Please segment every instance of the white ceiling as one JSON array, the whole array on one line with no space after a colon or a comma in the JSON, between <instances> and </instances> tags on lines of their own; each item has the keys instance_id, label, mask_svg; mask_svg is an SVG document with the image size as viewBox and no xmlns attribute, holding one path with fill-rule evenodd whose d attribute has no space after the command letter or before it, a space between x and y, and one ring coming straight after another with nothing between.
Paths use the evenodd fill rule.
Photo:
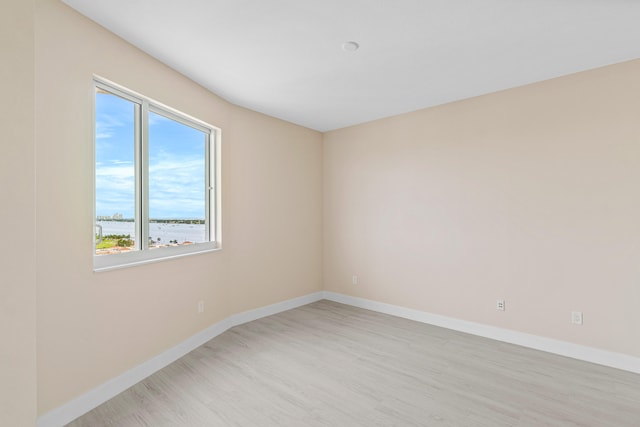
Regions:
<instances>
[{"instance_id":1,"label":"white ceiling","mask_svg":"<svg viewBox=\"0 0 640 427\"><path fill-rule=\"evenodd\" d=\"M330 130L640 57L640 0L180 0L62 0L67 4L198 83L233 103L320 131ZM341 49L342 42L352 40L361 44L357 52L346 52Z\"/></svg>"}]
</instances>

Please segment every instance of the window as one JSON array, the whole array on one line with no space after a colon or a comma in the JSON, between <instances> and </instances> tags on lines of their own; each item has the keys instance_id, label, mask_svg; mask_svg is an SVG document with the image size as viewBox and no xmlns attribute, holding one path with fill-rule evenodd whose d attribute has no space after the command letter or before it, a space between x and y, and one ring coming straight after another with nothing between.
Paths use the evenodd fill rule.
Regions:
<instances>
[{"instance_id":1,"label":"window","mask_svg":"<svg viewBox=\"0 0 640 427\"><path fill-rule=\"evenodd\" d=\"M218 156L220 130L140 95L101 79L96 79L94 83L95 91L95 232L94 270L102 270L219 249L219 177Z\"/></svg>"}]
</instances>

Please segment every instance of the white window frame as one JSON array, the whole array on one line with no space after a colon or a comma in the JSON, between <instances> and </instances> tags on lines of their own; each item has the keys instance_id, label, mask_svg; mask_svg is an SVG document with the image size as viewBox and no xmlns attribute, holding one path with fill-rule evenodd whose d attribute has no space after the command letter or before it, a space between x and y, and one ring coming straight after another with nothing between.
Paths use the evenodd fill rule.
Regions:
<instances>
[{"instance_id":1,"label":"white window frame","mask_svg":"<svg viewBox=\"0 0 640 427\"><path fill-rule=\"evenodd\" d=\"M221 176L220 158L221 129L204 122L98 76L94 76L92 89L93 103L93 211L94 235L92 251L94 255L93 268L96 272L126 267L191 255L215 251L221 249L221 194L220 190ZM148 117L151 112L158 114L205 133L206 137L205 162L205 202L205 231L210 241L192 244L149 249L149 237L148 233L149 215L148 199L149 195L148 126ZM135 147L134 161L135 165L135 223L136 237L136 250L118 254L95 255L96 239L96 160L96 89L101 89L139 105L136 110Z\"/></svg>"}]
</instances>

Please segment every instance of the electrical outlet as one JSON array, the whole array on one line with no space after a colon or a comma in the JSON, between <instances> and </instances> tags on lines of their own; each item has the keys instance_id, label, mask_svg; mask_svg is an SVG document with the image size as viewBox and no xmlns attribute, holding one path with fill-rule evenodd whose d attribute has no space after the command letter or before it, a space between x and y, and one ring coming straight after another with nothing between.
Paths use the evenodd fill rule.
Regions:
<instances>
[{"instance_id":1,"label":"electrical outlet","mask_svg":"<svg viewBox=\"0 0 640 427\"><path fill-rule=\"evenodd\" d=\"M353 275L352 278L352 284L357 285L358 283L358 277L357 275Z\"/></svg>"},{"instance_id":2,"label":"electrical outlet","mask_svg":"<svg viewBox=\"0 0 640 427\"><path fill-rule=\"evenodd\" d=\"M583 323L583 313L579 311L572 311L571 316L571 322L574 324L578 325L582 325Z\"/></svg>"},{"instance_id":3,"label":"electrical outlet","mask_svg":"<svg viewBox=\"0 0 640 427\"><path fill-rule=\"evenodd\" d=\"M500 299L496 301L496 309L500 311L505 311L505 300L502 300Z\"/></svg>"},{"instance_id":4,"label":"electrical outlet","mask_svg":"<svg viewBox=\"0 0 640 427\"><path fill-rule=\"evenodd\" d=\"M202 300L198 302L197 310L198 314L200 314L204 312L204 300L203 302Z\"/></svg>"}]
</instances>

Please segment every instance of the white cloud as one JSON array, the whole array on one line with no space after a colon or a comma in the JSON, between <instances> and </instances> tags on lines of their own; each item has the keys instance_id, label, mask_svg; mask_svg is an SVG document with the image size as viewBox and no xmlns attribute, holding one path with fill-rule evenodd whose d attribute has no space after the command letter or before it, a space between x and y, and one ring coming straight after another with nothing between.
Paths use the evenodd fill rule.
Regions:
<instances>
[{"instance_id":1,"label":"white cloud","mask_svg":"<svg viewBox=\"0 0 640 427\"><path fill-rule=\"evenodd\" d=\"M161 218L204 218L205 208L204 161L200 158L193 158L189 159L171 160L164 159L153 164L149 169L149 180L150 216Z\"/></svg>"},{"instance_id":2,"label":"white cloud","mask_svg":"<svg viewBox=\"0 0 640 427\"><path fill-rule=\"evenodd\" d=\"M204 218L205 208L204 165L203 158L193 158L187 159L164 159L153 163L149 168L149 191L150 217L155 218L183 218L187 219ZM107 164L98 163L96 167L96 194L98 199L96 203L96 215L112 215L117 212L122 214L126 217L133 217L133 211L135 207L135 172L133 162L116 160Z\"/></svg>"},{"instance_id":3,"label":"white cloud","mask_svg":"<svg viewBox=\"0 0 640 427\"><path fill-rule=\"evenodd\" d=\"M135 206L135 172L132 162L119 162L106 166L102 163L96 164L96 215L112 215L117 212L122 214L126 217L133 217Z\"/></svg>"}]
</instances>

